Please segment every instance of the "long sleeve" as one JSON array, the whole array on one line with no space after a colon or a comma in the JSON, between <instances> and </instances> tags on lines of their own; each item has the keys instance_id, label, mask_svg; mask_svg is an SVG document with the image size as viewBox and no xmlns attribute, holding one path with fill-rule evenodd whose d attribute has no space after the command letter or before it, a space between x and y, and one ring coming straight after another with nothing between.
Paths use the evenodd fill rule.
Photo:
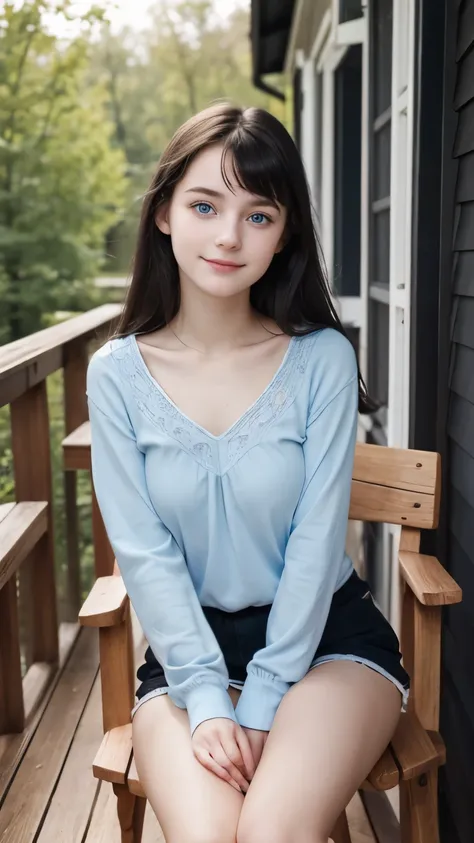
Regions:
<instances>
[{"instance_id":1,"label":"long sleeve","mask_svg":"<svg viewBox=\"0 0 474 843\"><path fill-rule=\"evenodd\" d=\"M269 731L280 702L292 683L301 680L310 667L322 635L344 558L358 413L358 382L355 358L351 347L335 365L331 364L323 394L316 397L310 410L304 444L305 482L293 519L286 550L283 571L268 620L266 646L255 653L247 668L247 676L236 710L238 722L243 726Z\"/></svg>"},{"instance_id":2,"label":"long sleeve","mask_svg":"<svg viewBox=\"0 0 474 843\"><path fill-rule=\"evenodd\" d=\"M129 595L151 649L164 668L171 698L178 707L187 709L192 733L203 720L218 717L236 719L234 709L227 691L229 677L222 653L202 610L183 555L177 543L154 509L147 489L144 454L139 450L112 357L96 353L89 364L87 386L92 442L92 474L96 494L107 532Z\"/></svg>"}]
</instances>

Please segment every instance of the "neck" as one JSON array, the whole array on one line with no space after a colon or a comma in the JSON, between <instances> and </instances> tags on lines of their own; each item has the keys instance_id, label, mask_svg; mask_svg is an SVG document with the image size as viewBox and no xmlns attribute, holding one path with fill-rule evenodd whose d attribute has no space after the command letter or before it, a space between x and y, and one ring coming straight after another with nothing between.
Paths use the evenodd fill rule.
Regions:
<instances>
[{"instance_id":1,"label":"neck","mask_svg":"<svg viewBox=\"0 0 474 843\"><path fill-rule=\"evenodd\" d=\"M251 307L248 290L231 297L221 298L207 295L195 286L181 281L181 302L179 311L170 326L182 341L205 352L214 353L224 353L240 346L257 342L265 337L265 331Z\"/></svg>"}]
</instances>

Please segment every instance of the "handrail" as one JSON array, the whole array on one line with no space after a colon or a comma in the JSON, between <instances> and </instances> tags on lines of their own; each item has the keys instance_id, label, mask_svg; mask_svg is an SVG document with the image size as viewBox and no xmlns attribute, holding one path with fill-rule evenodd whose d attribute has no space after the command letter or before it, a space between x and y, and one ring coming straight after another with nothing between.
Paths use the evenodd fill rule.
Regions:
<instances>
[{"instance_id":1,"label":"handrail","mask_svg":"<svg viewBox=\"0 0 474 843\"><path fill-rule=\"evenodd\" d=\"M87 312L8 344L0 348L0 407L12 402L23 394L29 389L42 381L50 374L63 366L63 348L76 339L87 340L98 329L109 324L120 315L122 306L118 304L105 304Z\"/></svg>"},{"instance_id":2,"label":"handrail","mask_svg":"<svg viewBox=\"0 0 474 843\"><path fill-rule=\"evenodd\" d=\"M45 690L44 683L32 682L39 665L48 665L48 682L54 681L63 647L65 623L74 622L78 632L77 615L81 601L81 584L79 552L79 528L75 472L65 471L61 479L52 472L51 446L58 447L57 439L51 436L47 382L47 377L57 370L63 369L64 429L67 437L87 422L86 377L90 353L89 342L104 342L120 314L122 305L105 304L0 348L0 408L9 404L9 414L15 495L15 503L0 506L0 617L2 621L0 640L0 735L23 731L28 725L24 715L34 710ZM62 595L61 614L58 618L58 568L55 562L54 500L58 490L52 487L59 482L64 484L64 508L67 556L66 586ZM91 488L93 522L98 523L94 494ZM74 645L74 636L67 635L67 648ZM23 676L23 658L28 672Z\"/></svg>"}]
</instances>

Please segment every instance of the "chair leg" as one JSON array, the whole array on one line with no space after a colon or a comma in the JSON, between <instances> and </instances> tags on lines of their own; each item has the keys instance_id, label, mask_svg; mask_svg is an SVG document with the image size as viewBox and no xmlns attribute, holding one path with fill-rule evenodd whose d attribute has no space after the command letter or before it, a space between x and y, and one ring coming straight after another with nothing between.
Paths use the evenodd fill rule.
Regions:
<instances>
[{"instance_id":1,"label":"chair leg","mask_svg":"<svg viewBox=\"0 0 474 843\"><path fill-rule=\"evenodd\" d=\"M113 787L114 792L117 797L117 811L121 832L121 843L141 843L146 803L146 799L131 794L125 785L114 784Z\"/></svg>"},{"instance_id":2,"label":"chair leg","mask_svg":"<svg viewBox=\"0 0 474 843\"><path fill-rule=\"evenodd\" d=\"M351 843L351 837L350 833L347 818L345 810L339 817L332 833L332 838L335 843Z\"/></svg>"},{"instance_id":3,"label":"chair leg","mask_svg":"<svg viewBox=\"0 0 474 843\"><path fill-rule=\"evenodd\" d=\"M140 797L136 797L133 821L134 843L141 843L142 837L147 799Z\"/></svg>"},{"instance_id":4,"label":"chair leg","mask_svg":"<svg viewBox=\"0 0 474 843\"><path fill-rule=\"evenodd\" d=\"M401 781L400 786L400 817L401 843L439 843L438 809L437 790L437 770L432 770L410 781Z\"/></svg>"}]
</instances>

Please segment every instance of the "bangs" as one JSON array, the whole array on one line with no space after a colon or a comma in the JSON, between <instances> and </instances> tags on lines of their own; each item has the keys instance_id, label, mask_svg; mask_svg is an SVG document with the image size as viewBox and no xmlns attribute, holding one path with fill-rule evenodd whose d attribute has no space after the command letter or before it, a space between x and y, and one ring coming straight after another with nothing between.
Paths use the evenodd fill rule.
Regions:
<instances>
[{"instance_id":1,"label":"bangs","mask_svg":"<svg viewBox=\"0 0 474 843\"><path fill-rule=\"evenodd\" d=\"M290 196L288 188L288 176L286 162L273 138L262 132L255 133L255 128L249 130L241 125L225 138L221 162L221 174L226 185L233 193L233 186L229 178L229 170L239 187L255 195L277 202L288 209L290 201Z\"/></svg>"}]
</instances>

